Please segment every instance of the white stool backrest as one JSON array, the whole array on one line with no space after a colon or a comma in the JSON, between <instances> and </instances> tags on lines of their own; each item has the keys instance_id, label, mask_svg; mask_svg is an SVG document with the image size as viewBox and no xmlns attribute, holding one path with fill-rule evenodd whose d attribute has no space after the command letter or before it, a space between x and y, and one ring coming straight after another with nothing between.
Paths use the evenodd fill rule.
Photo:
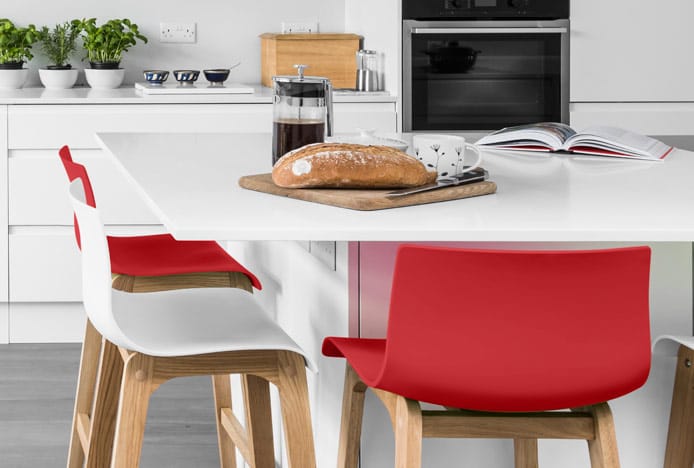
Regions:
<instances>
[{"instance_id":1,"label":"white stool backrest","mask_svg":"<svg viewBox=\"0 0 694 468\"><path fill-rule=\"evenodd\" d=\"M74 212L80 226L81 242L83 303L88 317L97 330L107 339L117 345L132 349L132 343L123 333L113 315L112 306L111 267L107 240L98 210L86 204L83 185L80 178L76 178L70 185L69 191Z\"/></svg>"},{"instance_id":2,"label":"white stool backrest","mask_svg":"<svg viewBox=\"0 0 694 468\"><path fill-rule=\"evenodd\" d=\"M677 356L679 348L682 345L694 350L694 337L690 336L674 335L660 335L654 341L652 347L654 354L658 355Z\"/></svg>"}]
</instances>

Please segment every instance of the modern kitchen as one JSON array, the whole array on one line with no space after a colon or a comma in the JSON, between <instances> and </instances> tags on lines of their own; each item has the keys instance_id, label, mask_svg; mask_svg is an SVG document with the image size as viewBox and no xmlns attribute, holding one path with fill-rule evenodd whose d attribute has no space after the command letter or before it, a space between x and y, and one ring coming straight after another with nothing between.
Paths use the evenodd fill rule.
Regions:
<instances>
[{"instance_id":1,"label":"modern kitchen","mask_svg":"<svg viewBox=\"0 0 694 468\"><path fill-rule=\"evenodd\" d=\"M26 0L3 6L0 23L0 177L6 181L0 197L0 466L287 467L566 467L690 468L694 462L694 337L694 188L687 177L694 168L694 66L688 60L694 3L666 0L651 8L628 1L566 0L296 0L266 4L204 0L184 4L124 0L115 4ZM123 41L116 67L102 67L95 51L110 26ZM3 38L15 33L25 52L14 69L5 66ZM108 292L99 295L92 252L111 262ZM438 384L480 388L477 398L435 388L436 370L452 373ZM395 337L395 310L412 310L420 324L400 328L408 336ZM305 182L328 154L346 165L328 168L319 184ZM53 36L70 32L76 42L59 56L48 48ZM148 381L148 397L127 408L128 386ZM525 275L553 255L579 266L537 268L537 280ZM433 263L443 254L473 262L479 253L478 277L455 260ZM266 335L280 356L260 363ZM566 405L529 404L564 392ZM628 131L589 139L597 126ZM517 261L520 277L490 264ZM572 132L566 140L538 140L558 130ZM284 368L286 356L303 357L297 368ZM384 173L397 165L396 183L383 181ZM622 254L637 263L617 271ZM378 348L383 369L368 366ZM440 350L451 362L426 362ZM402 182L409 173L425 174L415 182ZM386 367L404 361L402 375ZM201 253L197 266L190 253L196 245ZM423 260L406 269L408 255ZM352 168L373 160L376 168ZM638 339L638 352L625 351Z\"/></svg>"}]
</instances>

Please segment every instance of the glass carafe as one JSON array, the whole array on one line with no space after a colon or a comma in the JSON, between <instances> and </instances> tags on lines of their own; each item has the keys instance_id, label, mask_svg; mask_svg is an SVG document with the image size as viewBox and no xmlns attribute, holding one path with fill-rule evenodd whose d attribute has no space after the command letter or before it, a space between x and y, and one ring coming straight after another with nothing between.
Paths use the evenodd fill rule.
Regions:
<instances>
[{"instance_id":1,"label":"glass carafe","mask_svg":"<svg viewBox=\"0 0 694 468\"><path fill-rule=\"evenodd\" d=\"M308 144L321 142L325 141L325 136L332 136L332 86L329 78L304 76L305 65L294 65L298 70L298 76L273 76L274 97L273 118L273 166L281 156L288 152Z\"/></svg>"}]
</instances>

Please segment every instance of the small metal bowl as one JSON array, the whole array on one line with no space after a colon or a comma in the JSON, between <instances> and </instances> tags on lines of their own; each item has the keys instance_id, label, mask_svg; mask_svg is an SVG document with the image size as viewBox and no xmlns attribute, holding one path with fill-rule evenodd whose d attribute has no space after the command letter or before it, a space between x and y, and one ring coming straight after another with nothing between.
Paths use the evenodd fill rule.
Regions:
<instances>
[{"instance_id":1,"label":"small metal bowl","mask_svg":"<svg viewBox=\"0 0 694 468\"><path fill-rule=\"evenodd\" d=\"M173 73L176 80L182 85L191 85L198 79L199 75L199 70L174 70Z\"/></svg>"},{"instance_id":2,"label":"small metal bowl","mask_svg":"<svg viewBox=\"0 0 694 468\"><path fill-rule=\"evenodd\" d=\"M163 70L145 70L143 73L145 79L149 84L154 85L160 85L167 80L169 75L169 71Z\"/></svg>"},{"instance_id":3,"label":"small metal bowl","mask_svg":"<svg viewBox=\"0 0 694 468\"><path fill-rule=\"evenodd\" d=\"M228 79L230 73L230 69L207 69L203 71L206 80L213 86L222 86L224 82Z\"/></svg>"}]
</instances>

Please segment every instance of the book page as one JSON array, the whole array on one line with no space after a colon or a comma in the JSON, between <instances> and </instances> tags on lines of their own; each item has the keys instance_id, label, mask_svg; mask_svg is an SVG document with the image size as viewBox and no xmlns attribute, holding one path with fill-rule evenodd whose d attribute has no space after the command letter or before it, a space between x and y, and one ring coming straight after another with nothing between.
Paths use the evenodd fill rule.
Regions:
<instances>
[{"instance_id":1,"label":"book page","mask_svg":"<svg viewBox=\"0 0 694 468\"><path fill-rule=\"evenodd\" d=\"M577 134L565 142L563 149L581 152L585 152L585 147L592 147L632 157L639 156L648 159L659 159L666 154L670 147L656 139L620 128L608 126L592 126Z\"/></svg>"},{"instance_id":2,"label":"book page","mask_svg":"<svg viewBox=\"0 0 694 468\"><path fill-rule=\"evenodd\" d=\"M552 149L559 149L567 139L577 133L569 126L561 123L547 122L542 123L523 125L505 128L490 134L484 137L477 142L478 145L502 145L507 146L514 145L528 146L529 143L534 144L540 143Z\"/></svg>"}]
</instances>

